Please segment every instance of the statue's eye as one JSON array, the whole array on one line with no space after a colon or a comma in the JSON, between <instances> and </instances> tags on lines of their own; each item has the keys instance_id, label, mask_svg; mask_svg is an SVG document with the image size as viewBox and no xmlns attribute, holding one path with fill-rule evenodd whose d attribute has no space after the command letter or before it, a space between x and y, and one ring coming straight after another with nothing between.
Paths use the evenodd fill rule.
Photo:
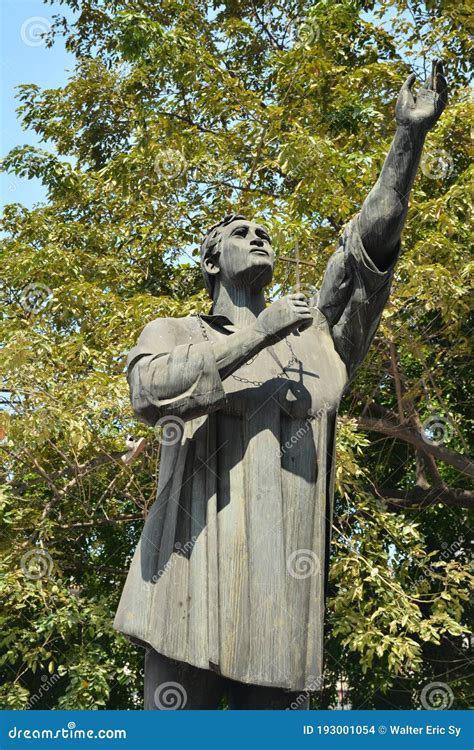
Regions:
<instances>
[{"instance_id":1,"label":"statue's eye","mask_svg":"<svg viewBox=\"0 0 474 750\"><path fill-rule=\"evenodd\" d=\"M234 236L245 237L246 237L247 233L247 230L244 226L243 228L237 229L233 234Z\"/></svg>"},{"instance_id":2,"label":"statue's eye","mask_svg":"<svg viewBox=\"0 0 474 750\"><path fill-rule=\"evenodd\" d=\"M256 231L256 235L258 238L263 240L271 244L271 239L268 233L262 229L257 227Z\"/></svg>"}]
</instances>

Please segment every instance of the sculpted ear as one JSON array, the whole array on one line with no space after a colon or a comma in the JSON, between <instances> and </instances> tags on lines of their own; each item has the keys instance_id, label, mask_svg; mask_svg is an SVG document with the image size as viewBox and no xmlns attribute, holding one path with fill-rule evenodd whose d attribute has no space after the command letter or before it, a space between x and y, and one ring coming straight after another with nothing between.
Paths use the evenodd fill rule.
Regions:
<instances>
[{"instance_id":1,"label":"sculpted ear","mask_svg":"<svg viewBox=\"0 0 474 750\"><path fill-rule=\"evenodd\" d=\"M205 270L207 274L212 275L216 275L220 272L219 263L219 257L218 253L213 255L208 255L203 261L203 265Z\"/></svg>"}]
</instances>

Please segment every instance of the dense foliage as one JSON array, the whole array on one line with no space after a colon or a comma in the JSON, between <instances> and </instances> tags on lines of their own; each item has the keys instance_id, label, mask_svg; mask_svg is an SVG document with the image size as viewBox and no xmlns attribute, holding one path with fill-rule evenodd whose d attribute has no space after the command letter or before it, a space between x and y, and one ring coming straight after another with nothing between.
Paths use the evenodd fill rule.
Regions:
<instances>
[{"instance_id":1,"label":"dense foliage","mask_svg":"<svg viewBox=\"0 0 474 750\"><path fill-rule=\"evenodd\" d=\"M392 297L365 366L344 401L339 427L337 487L328 614L325 688L314 705L334 706L338 681L345 680L352 707L468 707L470 666L469 533L474 498L467 481L474 468L467 456L469 344L469 221L472 210L472 184L469 158L472 99L468 85L469 16L467 4L450 0L361 2L229 0L218 5L196 0L64 0L68 18L56 17L48 43L63 34L78 63L66 86L47 91L27 82L19 88L20 116L44 140L44 149L20 145L3 158L3 167L15 175L40 178L47 189L47 202L30 210L15 202L4 208L2 262L5 309L2 325L2 515L1 706L17 708L140 708L142 654L112 630L112 619L130 559L155 490L160 444L156 433L135 421L128 398L124 359L145 323L159 316L183 316L208 307L195 252L204 229L234 209L269 224L280 259L271 296L318 284L342 227L358 209L375 180L395 129L393 114L397 91L412 66L421 76L433 55L444 58L451 89L450 104L428 141L414 190ZM122 464L126 434L147 437L147 449L134 464ZM430 697L435 681L443 686Z\"/></svg>"}]
</instances>

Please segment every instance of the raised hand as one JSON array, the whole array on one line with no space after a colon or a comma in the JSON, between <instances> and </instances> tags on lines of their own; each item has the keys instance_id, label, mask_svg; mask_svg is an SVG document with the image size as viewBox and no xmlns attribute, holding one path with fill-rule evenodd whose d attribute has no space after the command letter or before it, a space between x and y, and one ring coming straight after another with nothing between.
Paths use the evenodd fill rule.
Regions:
<instances>
[{"instance_id":1,"label":"raised hand","mask_svg":"<svg viewBox=\"0 0 474 750\"><path fill-rule=\"evenodd\" d=\"M396 105L395 114L396 120L399 125L411 125L427 131L433 127L441 115L447 104L447 93L448 89L441 61L433 60L432 73L423 86L414 94L412 88L417 76L414 73L410 74L401 88Z\"/></svg>"},{"instance_id":2,"label":"raised hand","mask_svg":"<svg viewBox=\"0 0 474 750\"><path fill-rule=\"evenodd\" d=\"M303 293L295 293L281 298L267 307L258 317L254 325L257 330L265 336L269 343L283 339L290 333L295 330L303 330L312 325L313 319L308 302Z\"/></svg>"}]
</instances>

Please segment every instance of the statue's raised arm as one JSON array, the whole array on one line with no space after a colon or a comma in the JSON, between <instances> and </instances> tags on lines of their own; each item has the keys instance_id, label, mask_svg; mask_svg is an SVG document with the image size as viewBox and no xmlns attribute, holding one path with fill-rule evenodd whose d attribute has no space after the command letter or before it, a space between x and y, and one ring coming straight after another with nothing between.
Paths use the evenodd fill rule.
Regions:
<instances>
[{"instance_id":1,"label":"statue's raised arm","mask_svg":"<svg viewBox=\"0 0 474 750\"><path fill-rule=\"evenodd\" d=\"M432 68L432 74L415 95L412 89L416 78L414 73L408 76L400 91L395 110L397 130L378 180L365 201L360 212L360 232L365 249L379 269L383 270L390 264L394 251L398 244L407 214L409 197L418 166L426 134L437 122L447 103L447 84L440 61L434 60Z\"/></svg>"},{"instance_id":2,"label":"statue's raised arm","mask_svg":"<svg viewBox=\"0 0 474 750\"><path fill-rule=\"evenodd\" d=\"M335 348L346 366L350 383L363 362L378 325L389 296L394 271L400 252L400 237L406 218L410 193L419 163L425 137L429 129L435 125L447 103L447 86L440 62L434 61L431 77L415 96L412 90L416 75L411 74L403 85L398 98L395 111L397 130L377 182L362 205L360 212L349 221L341 235L338 248L329 261L319 294L318 307L328 322Z\"/></svg>"}]
</instances>

